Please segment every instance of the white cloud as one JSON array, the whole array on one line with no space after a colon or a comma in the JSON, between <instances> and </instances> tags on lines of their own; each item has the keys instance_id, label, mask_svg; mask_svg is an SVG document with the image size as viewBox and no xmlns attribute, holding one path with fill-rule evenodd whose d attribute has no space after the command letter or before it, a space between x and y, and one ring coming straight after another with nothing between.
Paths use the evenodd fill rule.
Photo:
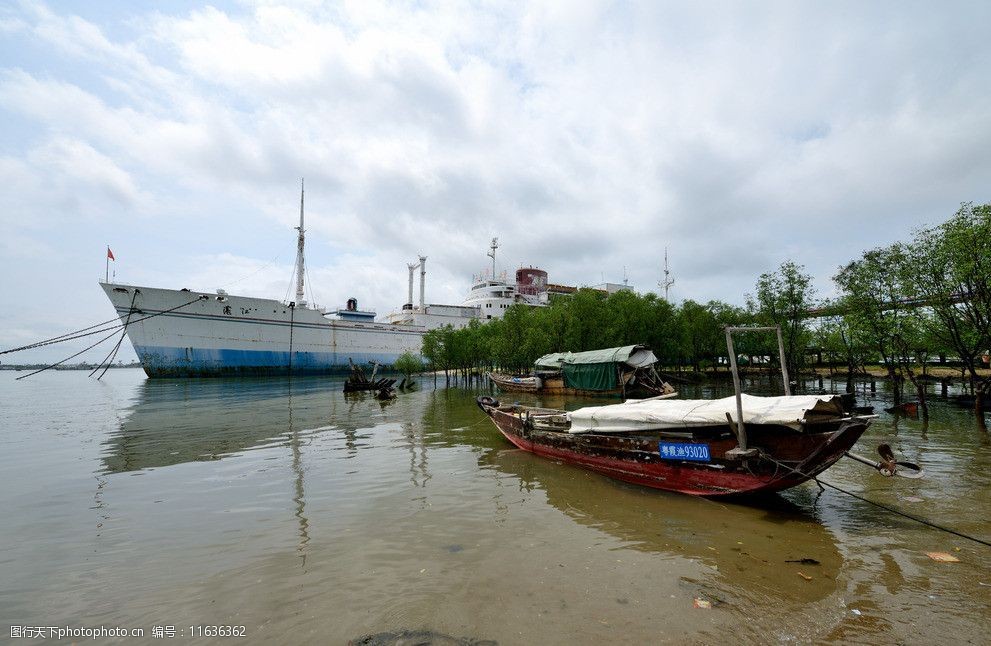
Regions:
<instances>
[{"instance_id":1,"label":"white cloud","mask_svg":"<svg viewBox=\"0 0 991 646\"><path fill-rule=\"evenodd\" d=\"M91 191L102 195L111 201L130 208L135 207L140 199L140 194L131 176L117 165L113 159L99 152L83 141L65 138L50 140L41 148L30 151L28 158L32 164L52 172L69 186L65 193L71 191L77 194Z\"/></svg>"},{"instance_id":2,"label":"white cloud","mask_svg":"<svg viewBox=\"0 0 991 646\"><path fill-rule=\"evenodd\" d=\"M90 21L56 5L26 4L3 15L0 30L38 56L0 69L0 109L21 131L8 133L0 170L15 180L0 202L36 225L18 225L17 236L63 250L66 244L48 231L54 212L89 218L110 206L149 218L108 218L108 231L87 231L89 247L112 236L144 251L141 266L128 265L131 275L170 284L187 279L209 290L249 273L237 288L248 293L283 296L292 258L251 274L292 240L298 177L306 176L311 276L325 305L355 295L368 306L386 312L405 300L406 264L420 252L429 256L429 300L459 300L472 273L484 268L489 237L500 235L502 266L541 265L555 282L584 284L621 280L625 265L633 285L649 290L659 279L666 246L677 280L674 297L741 302L759 274L790 258L806 264L825 293L833 270L866 248L902 237L915 225L947 217L961 200L989 201L991 56L982 27L991 16L986 5L959 3L951 10L921 6L780 4L756 10L737 4L616 3L283 3L267 1ZM0 264L14 261L9 245L0 250Z\"/></svg>"}]
</instances>

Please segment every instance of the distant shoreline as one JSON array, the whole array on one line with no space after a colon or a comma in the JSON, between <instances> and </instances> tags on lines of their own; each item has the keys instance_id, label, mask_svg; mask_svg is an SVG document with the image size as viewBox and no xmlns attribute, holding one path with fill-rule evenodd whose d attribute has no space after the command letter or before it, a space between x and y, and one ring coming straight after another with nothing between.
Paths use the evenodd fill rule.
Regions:
<instances>
[{"instance_id":1,"label":"distant shoreline","mask_svg":"<svg viewBox=\"0 0 991 646\"><path fill-rule=\"evenodd\" d=\"M50 364L43 364L6 364L0 365L0 370L16 371L33 370L38 370L43 368L47 368ZM82 363L80 364L67 364L48 368L51 370L93 370L99 366L95 364ZM136 361L128 364L113 364L109 366L110 369L129 368L141 368L141 363Z\"/></svg>"}]
</instances>

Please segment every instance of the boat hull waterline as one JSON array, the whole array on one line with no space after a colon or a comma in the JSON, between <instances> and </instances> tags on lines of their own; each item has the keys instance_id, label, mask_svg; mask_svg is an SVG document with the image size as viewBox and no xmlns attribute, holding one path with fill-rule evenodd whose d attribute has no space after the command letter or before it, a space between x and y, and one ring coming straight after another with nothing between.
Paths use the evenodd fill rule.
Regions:
<instances>
[{"instance_id":1,"label":"boat hull waterline","mask_svg":"<svg viewBox=\"0 0 991 646\"><path fill-rule=\"evenodd\" d=\"M527 377L509 376L497 373L488 373L491 381L498 387L501 392L512 393L537 393L547 396L602 397L623 397L624 395L644 393L649 396L657 395L657 390L633 385L628 392L623 388L617 388L606 390L595 390L574 388L566 386L563 377L543 377L539 378L531 376Z\"/></svg>"},{"instance_id":2,"label":"boat hull waterline","mask_svg":"<svg viewBox=\"0 0 991 646\"><path fill-rule=\"evenodd\" d=\"M645 433L615 434L575 433L534 429L528 418L535 413L552 414L565 412L501 404L489 398L479 398L479 407L487 414L504 437L518 448L540 456L582 467L622 481L653 488L706 497L766 493L784 490L810 480L837 462L857 441L869 426L869 420L855 417L820 423L801 432L779 425L747 425L748 447L759 449L758 456L742 460L726 458L726 453L738 446L736 437L725 426L725 431L711 428L701 429L698 438L686 433ZM685 445L705 445L709 461L672 460L661 456L661 445L668 442Z\"/></svg>"},{"instance_id":3,"label":"boat hull waterline","mask_svg":"<svg viewBox=\"0 0 991 646\"><path fill-rule=\"evenodd\" d=\"M318 310L290 307L276 300L114 284L101 284L123 322L127 322L126 332L148 377L193 377L345 374L350 370L349 359L355 363L377 362L391 365L404 352L419 353L426 327L329 319Z\"/></svg>"}]
</instances>

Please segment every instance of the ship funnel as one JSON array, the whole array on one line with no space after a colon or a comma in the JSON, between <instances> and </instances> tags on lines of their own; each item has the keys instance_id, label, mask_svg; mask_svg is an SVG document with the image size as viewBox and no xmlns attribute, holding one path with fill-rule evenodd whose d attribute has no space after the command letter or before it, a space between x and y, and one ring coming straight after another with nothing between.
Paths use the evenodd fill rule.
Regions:
<instances>
[{"instance_id":1,"label":"ship funnel","mask_svg":"<svg viewBox=\"0 0 991 646\"><path fill-rule=\"evenodd\" d=\"M424 256L419 256L420 278L420 283L419 306L421 312L425 313L425 263L428 257Z\"/></svg>"},{"instance_id":2,"label":"ship funnel","mask_svg":"<svg viewBox=\"0 0 991 646\"><path fill-rule=\"evenodd\" d=\"M408 297L406 305L411 310L413 306L414 273L414 270L420 266L414 263L407 263L409 273L408 280Z\"/></svg>"}]
</instances>

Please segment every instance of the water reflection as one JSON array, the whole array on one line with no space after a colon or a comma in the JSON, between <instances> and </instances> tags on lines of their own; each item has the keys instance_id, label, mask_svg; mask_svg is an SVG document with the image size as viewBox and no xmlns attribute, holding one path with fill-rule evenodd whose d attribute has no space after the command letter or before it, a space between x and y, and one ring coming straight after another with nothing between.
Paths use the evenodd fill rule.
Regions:
<instances>
[{"instance_id":1,"label":"water reflection","mask_svg":"<svg viewBox=\"0 0 991 646\"><path fill-rule=\"evenodd\" d=\"M340 379L306 379L224 380L147 380L138 385L134 401L118 428L109 433L103 443L102 461L105 473L120 473L200 461L218 460L245 450L289 443L299 439L297 434L334 427L343 430L348 451L356 451L361 439L359 429L369 427L369 402L361 400L345 400L342 396Z\"/></svg>"},{"instance_id":2,"label":"water reflection","mask_svg":"<svg viewBox=\"0 0 991 646\"><path fill-rule=\"evenodd\" d=\"M740 503L718 502L623 484L592 473L513 449L485 452L478 459L481 466L517 476L521 491L543 491L547 503L579 524L597 529L618 541L617 547L694 560L712 568L711 580L683 579L682 584L716 601L739 603L745 598L753 602L771 599L815 602L836 590L835 580L844 562L833 535L805 508L776 496Z\"/></svg>"},{"instance_id":3,"label":"water reflection","mask_svg":"<svg viewBox=\"0 0 991 646\"><path fill-rule=\"evenodd\" d=\"M431 476L428 470L428 457L422 425L418 425L411 422L404 422L401 433L409 453L409 462L410 484L417 488L425 488Z\"/></svg>"},{"instance_id":4,"label":"water reflection","mask_svg":"<svg viewBox=\"0 0 991 646\"><path fill-rule=\"evenodd\" d=\"M343 643L358 635L426 626L450 634L496 638L502 643L712 643L731 636L746 643L929 643L954 635L958 641L986 642L991 575L985 549L829 490L820 495L812 484L778 497L750 505L703 500L635 487L515 450L475 406L473 390L425 388L383 404L372 397L345 398L336 379L262 380L147 381L122 370L111 383L87 380L85 374L51 374L48 381L0 383L8 421L3 439L9 474L5 488L0 609L23 624L124 625L247 623L251 642L281 642L319 634L325 643ZM928 471L924 480L885 479L859 464L840 462L823 478L867 497L988 540L991 514L989 435L976 431L972 411L935 405L927 431L919 420L897 418L882 412L857 451L869 455L882 440ZM875 393L857 388L881 412L891 395L881 381ZM952 552L962 563L936 563L925 552ZM698 596L714 602L710 612L691 608ZM569 400L550 404L577 407L590 402ZM709 397L726 393L707 385Z\"/></svg>"},{"instance_id":5,"label":"water reflection","mask_svg":"<svg viewBox=\"0 0 991 646\"><path fill-rule=\"evenodd\" d=\"M475 406L473 393L452 389L407 392L392 400L380 401L371 393L343 394L340 379L311 379L222 380L148 380L137 385L133 402L120 423L102 439L100 476L178 465L191 462L219 460L251 450L287 446L291 449L293 470L301 482L305 471L303 449L317 435L330 435L329 449L343 451L342 459L356 458L360 450L374 448L377 429L386 431L409 452L410 484L423 488L430 479L428 447L497 446L501 440Z\"/></svg>"},{"instance_id":6,"label":"water reflection","mask_svg":"<svg viewBox=\"0 0 991 646\"><path fill-rule=\"evenodd\" d=\"M355 461L355 466L334 473L334 478L360 479L365 495L384 487L381 470L372 481L366 475L388 463L387 448L405 452L388 480L401 476L411 489L422 491L411 499L425 509L429 485L435 485L436 449L470 450L482 467L514 476L522 492L541 492L549 505L579 524L601 530L627 547L644 552L691 558L715 569L712 581L685 581L685 585L708 587L710 596L729 599L740 596L817 600L830 593L843 562L830 530L884 532L895 545L914 523L834 492L821 497L814 487L801 488L755 505L705 501L623 485L571 467L514 451L473 403L475 392L453 388L402 393L397 399L381 402L369 393L343 397L340 379L296 380L144 381L118 429L105 436L94 501L97 514L103 514L103 487L107 475L224 458L252 450L282 447L289 448L297 554L301 568L306 569L311 530L306 508L307 463L332 457ZM928 473L926 480L884 479L860 465L839 464L824 479L897 507L905 497L917 497L911 512L938 521L943 501L991 487L991 478L985 468L988 436L974 431L971 411L935 406L929 423L883 412L857 449L868 455L879 441L891 442L901 457L922 464ZM978 513L957 515L951 524L958 530L987 535L983 502ZM882 411L889 395L883 383L873 395L864 387L861 396ZM574 409L601 400L534 400L527 402ZM686 396L722 396L721 384L687 388ZM813 559L818 565L802 565L801 559Z\"/></svg>"},{"instance_id":7,"label":"water reflection","mask_svg":"<svg viewBox=\"0 0 991 646\"><path fill-rule=\"evenodd\" d=\"M298 427L294 426L293 414L292 385L290 380L288 398L288 422L292 457L291 466L294 476L294 492L293 501L295 505L294 514L298 523L299 541L297 547L297 553L300 559L300 566L305 572L306 564L306 547L310 540L308 531L309 527L309 520L305 514L304 475L302 464L302 454L300 433Z\"/></svg>"}]
</instances>

